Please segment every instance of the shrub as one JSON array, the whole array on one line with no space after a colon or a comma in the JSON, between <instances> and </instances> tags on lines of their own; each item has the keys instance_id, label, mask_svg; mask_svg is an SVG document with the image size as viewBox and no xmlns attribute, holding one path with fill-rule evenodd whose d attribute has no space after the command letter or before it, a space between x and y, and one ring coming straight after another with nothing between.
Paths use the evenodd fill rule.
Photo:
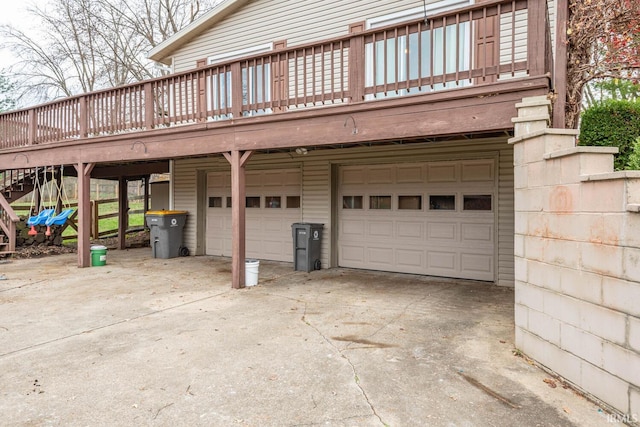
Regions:
<instances>
[{"instance_id":1,"label":"shrub","mask_svg":"<svg viewBox=\"0 0 640 427\"><path fill-rule=\"evenodd\" d=\"M607 100L587 109L583 112L580 130L580 145L605 146L619 147L619 152L616 156L614 164L616 170L621 170L627 167L630 155L633 151L636 139L640 137L640 102L623 100Z\"/></svg>"},{"instance_id":2,"label":"shrub","mask_svg":"<svg viewBox=\"0 0 640 427\"><path fill-rule=\"evenodd\" d=\"M636 170L640 170L640 137L635 140L635 142L632 151L629 156L629 160L625 169Z\"/></svg>"}]
</instances>

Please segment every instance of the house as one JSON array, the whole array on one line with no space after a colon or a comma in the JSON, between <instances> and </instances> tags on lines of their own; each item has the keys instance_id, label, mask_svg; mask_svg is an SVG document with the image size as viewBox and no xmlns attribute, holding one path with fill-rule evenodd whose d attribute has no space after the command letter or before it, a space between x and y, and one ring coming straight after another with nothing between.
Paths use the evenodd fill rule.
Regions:
<instances>
[{"instance_id":1,"label":"house","mask_svg":"<svg viewBox=\"0 0 640 427\"><path fill-rule=\"evenodd\" d=\"M635 303L639 294L640 247L636 236L640 198L640 174L612 172L612 150L575 147L575 131L547 129L549 122L564 127L567 0L360 0L344 1L226 0L151 51L150 58L173 69L172 75L75 97L0 115L0 171L4 171L0 199L0 227L7 241L0 244L11 249L15 216L7 200L30 190L36 166L65 165L78 176L79 212L78 266L89 266L89 179L106 177L121 180L169 172L168 208L189 211L183 239L191 254L232 256L232 285L243 288L245 257L293 261L292 223L323 223L320 268L337 266L481 280L503 286L515 286L516 345L544 365L634 420L640 410L640 314Z\"/></svg>"},{"instance_id":2,"label":"house","mask_svg":"<svg viewBox=\"0 0 640 427\"><path fill-rule=\"evenodd\" d=\"M552 89L552 37L556 3L535 1L412 0L394 1L264 1L226 0L150 52L150 58L171 67L174 73L166 77L80 96L0 116L2 170L71 163L84 179L110 174L120 179L171 170L170 208L189 211L184 242L192 254L234 256L234 287L242 287L244 257L292 261L291 224L298 222L324 223L321 266L340 266L483 280L505 286L513 286L513 156L507 140L512 135L516 104L525 97L548 94ZM79 265L88 266L88 238L80 230ZM80 217L88 211L80 191Z\"/></svg>"}]
</instances>

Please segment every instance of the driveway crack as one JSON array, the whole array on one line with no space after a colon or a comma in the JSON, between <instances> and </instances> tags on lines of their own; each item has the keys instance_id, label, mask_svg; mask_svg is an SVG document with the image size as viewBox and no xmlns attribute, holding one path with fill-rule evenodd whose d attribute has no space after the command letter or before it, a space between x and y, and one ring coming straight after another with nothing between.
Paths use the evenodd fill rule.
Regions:
<instances>
[{"instance_id":1,"label":"driveway crack","mask_svg":"<svg viewBox=\"0 0 640 427\"><path fill-rule=\"evenodd\" d=\"M333 348L337 351L344 360L348 363L351 368L356 387L357 386L374 416L380 421L381 425L385 426L389 425L382 419L381 415L377 412L366 391L360 382L357 369L346 353L333 343L333 341L329 338L306 318L307 308L308 304L304 301L304 310L301 318L302 322L314 330L319 335Z\"/></svg>"}]
</instances>

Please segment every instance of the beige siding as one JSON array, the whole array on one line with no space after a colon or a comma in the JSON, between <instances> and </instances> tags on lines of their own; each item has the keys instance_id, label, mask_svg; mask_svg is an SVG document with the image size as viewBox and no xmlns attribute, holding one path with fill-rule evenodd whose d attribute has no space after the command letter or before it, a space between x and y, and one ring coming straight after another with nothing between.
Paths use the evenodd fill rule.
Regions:
<instances>
[{"instance_id":1,"label":"beige siding","mask_svg":"<svg viewBox=\"0 0 640 427\"><path fill-rule=\"evenodd\" d=\"M174 55L174 66L176 72L195 68L197 60L220 54L232 52L245 48L270 43L276 40L287 40L289 47L323 39L341 36L348 34L349 24L409 9L423 7L423 0L353 0L349 1L339 0L330 1L304 0L293 1L285 0L264 0L251 2L239 11L233 14L180 49ZM437 1L428 0L429 4Z\"/></svg>"},{"instance_id":2,"label":"beige siding","mask_svg":"<svg viewBox=\"0 0 640 427\"><path fill-rule=\"evenodd\" d=\"M514 237L513 196L513 158L512 147L508 145L505 139L488 139L471 143L462 141L423 145L424 144L389 145L378 147L362 147L343 149L310 151L305 157L294 154L255 154L247 165L247 169L256 169L280 167L285 168L302 165L302 222L317 222L325 224L322 258L322 264L326 267L331 266L332 237L335 232L332 222L332 207L335 202L331 189L331 165L414 162L459 159L490 158L498 158L498 223L496 229L497 249L496 258L497 284L504 286L513 286L514 275L513 256ZM197 213L197 199L196 182L199 171L228 170L228 164L220 155L212 158L202 159L176 160L174 181L175 209L182 209ZM185 228L185 244L195 254L196 234L205 230L196 230L197 215L190 215Z\"/></svg>"}]
</instances>

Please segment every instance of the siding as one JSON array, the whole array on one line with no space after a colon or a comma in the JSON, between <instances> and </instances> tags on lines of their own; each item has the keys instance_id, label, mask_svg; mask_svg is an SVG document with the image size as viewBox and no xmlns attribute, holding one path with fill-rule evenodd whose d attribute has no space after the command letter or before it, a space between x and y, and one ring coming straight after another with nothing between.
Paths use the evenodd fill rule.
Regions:
<instances>
[{"instance_id":1,"label":"siding","mask_svg":"<svg viewBox=\"0 0 640 427\"><path fill-rule=\"evenodd\" d=\"M229 16L213 28L205 32L174 53L174 71L179 72L194 68L197 60L216 55L232 52L249 47L270 43L276 40L287 40L288 46L293 46L329 38L347 35L350 24L408 9L423 7L423 0L354 0L348 1L340 0L334 1L300 0L296 1L280 0L251 1L239 11ZM436 3L438 0L427 0L427 3Z\"/></svg>"},{"instance_id":2,"label":"siding","mask_svg":"<svg viewBox=\"0 0 640 427\"><path fill-rule=\"evenodd\" d=\"M247 169L285 168L302 165L302 222L316 222L325 224L322 253L322 266L332 266L331 259L333 229L332 212L335 196L331 190L331 171L334 164L360 164L436 161L454 159L497 158L498 178L497 230L496 283L502 286L513 286L514 280L513 152L505 137L480 140L425 144L388 145L376 147L357 147L341 149L309 151L305 156L282 153L265 154L257 152L250 160ZM184 242L194 254L198 231L203 234L204 230L197 230L197 199L196 182L199 171L228 170L229 166L221 155L210 158L176 160L174 169L175 209L190 211L185 230Z\"/></svg>"}]
</instances>

